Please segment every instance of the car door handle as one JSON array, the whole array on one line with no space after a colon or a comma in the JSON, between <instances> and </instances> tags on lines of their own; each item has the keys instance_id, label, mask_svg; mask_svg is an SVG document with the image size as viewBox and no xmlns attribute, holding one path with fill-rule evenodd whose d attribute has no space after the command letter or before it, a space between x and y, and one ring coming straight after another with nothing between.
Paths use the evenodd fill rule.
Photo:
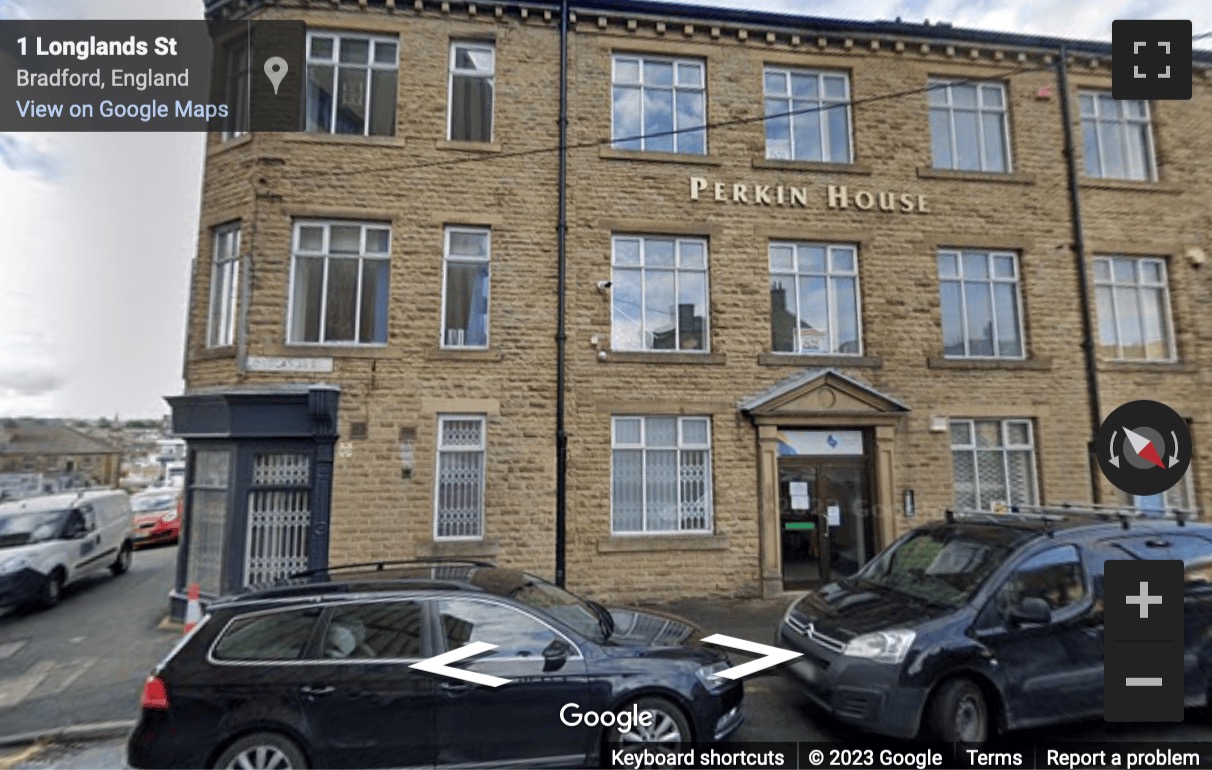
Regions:
<instances>
[{"instance_id":1,"label":"car door handle","mask_svg":"<svg viewBox=\"0 0 1212 770\"><path fill-rule=\"evenodd\" d=\"M301 691L305 694L314 696L317 695L323 695L331 693L336 690L334 686L315 687L313 686L308 685L301 687Z\"/></svg>"},{"instance_id":2,"label":"car door handle","mask_svg":"<svg viewBox=\"0 0 1212 770\"><path fill-rule=\"evenodd\" d=\"M452 695L464 693L472 687L471 682L442 682L439 686L442 690Z\"/></svg>"}]
</instances>

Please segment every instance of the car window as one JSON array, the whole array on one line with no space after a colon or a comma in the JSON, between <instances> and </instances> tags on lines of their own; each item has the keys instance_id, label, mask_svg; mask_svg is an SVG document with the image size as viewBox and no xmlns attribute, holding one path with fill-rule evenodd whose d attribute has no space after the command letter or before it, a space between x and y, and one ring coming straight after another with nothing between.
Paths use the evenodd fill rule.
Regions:
<instances>
[{"instance_id":1,"label":"car window","mask_svg":"<svg viewBox=\"0 0 1212 770\"><path fill-rule=\"evenodd\" d=\"M218 660L245 661L292 660L300 658L303 653L320 613L319 607L296 610L270 612L235 619L231 622L214 648L213 657Z\"/></svg>"},{"instance_id":2,"label":"car window","mask_svg":"<svg viewBox=\"0 0 1212 770\"><path fill-rule=\"evenodd\" d=\"M326 659L422 659L423 605L415 601L383 601L362 603L340 606L335 609L326 629L320 655Z\"/></svg>"},{"instance_id":3,"label":"car window","mask_svg":"<svg viewBox=\"0 0 1212 770\"><path fill-rule=\"evenodd\" d=\"M1020 565L1002 586L997 595L997 605L1003 616L1012 608L1019 606L1025 598L1043 598L1053 612L1069 607L1085 598L1086 592L1079 555L1076 547L1067 545L1049 549L1029 558Z\"/></svg>"},{"instance_id":4,"label":"car window","mask_svg":"<svg viewBox=\"0 0 1212 770\"><path fill-rule=\"evenodd\" d=\"M554 641L563 637L536 619L516 609L495 603L463 599L440 600L439 615L447 651L477 641L483 641L499 646L486 657L491 660L509 658L540 658L544 649Z\"/></svg>"},{"instance_id":5,"label":"car window","mask_svg":"<svg viewBox=\"0 0 1212 770\"><path fill-rule=\"evenodd\" d=\"M881 553L855 576L860 585L870 585L903 594L911 598L951 607L959 607L1009 557L1010 547L1004 543L982 540L970 534L949 529L941 528L921 530Z\"/></svg>"}]
</instances>

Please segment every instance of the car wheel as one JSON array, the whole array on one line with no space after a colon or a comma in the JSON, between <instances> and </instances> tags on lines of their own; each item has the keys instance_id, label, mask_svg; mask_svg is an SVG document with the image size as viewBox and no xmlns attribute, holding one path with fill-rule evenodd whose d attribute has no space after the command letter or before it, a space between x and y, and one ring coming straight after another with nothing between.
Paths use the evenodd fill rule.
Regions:
<instances>
[{"instance_id":1,"label":"car wheel","mask_svg":"<svg viewBox=\"0 0 1212 770\"><path fill-rule=\"evenodd\" d=\"M132 558L132 545L124 542L114 563L110 565L110 570L115 577L128 571L130 567Z\"/></svg>"},{"instance_id":2,"label":"car wheel","mask_svg":"<svg viewBox=\"0 0 1212 770\"><path fill-rule=\"evenodd\" d=\"M231 744L219 757L213 766L217 768L238 768L246 770L291 770L307 767L306 759L298 746L287 737L274 733L255 733L244 737Z\"/></svg>"},{"instance_id":3,"label":"car wheel","mask_svg":"<svg viewBox=\"0 0 1212 770\"><path fill-rule=\"evenodd\" d=\"M42 608L50 608L58 604L61 600L64 586L64 575L62 569L56 567L44 582L39 599L39 603Z\"/></svg>"},{"instance_id":4,"label":"car wheel","mask_svg":"<svg viewBox=\"0 0 1212 770\"><path fill-rule=\"evenodd\" d=\"M617 748L619 744L642 744L651 750L651 744L669 744L669 751L676 751L680 744L692 741L691 728L681 709L669 700L656 697L645 697L634 702L640 715L651 714L651 725L632 725L629 731L621 732L614 726L606 728L605 742L609 745ZM627 704L624 709L630 711L633 704ZM642 749L637 745L637 751Z\"/></svg>"},{"instance_id":5,"label":"car wheel","mask_svg":"<svg viewBox=\"0 0 1212 770\"><path fill-rule=\"evenodd\" d=\"M936 694L931 711L931 726L936 737L942 741L982 744L989 738L989 711L984 693L978 685L969 679L954 679L945 683Z\"/></svg>"}]
</instances>

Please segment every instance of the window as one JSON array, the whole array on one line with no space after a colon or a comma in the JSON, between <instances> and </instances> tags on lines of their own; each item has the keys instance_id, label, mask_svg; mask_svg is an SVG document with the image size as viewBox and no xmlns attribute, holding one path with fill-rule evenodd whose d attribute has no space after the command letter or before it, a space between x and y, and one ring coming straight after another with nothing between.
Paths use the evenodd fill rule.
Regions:
<instances>
[{"instance_id":1,"label":"window","mask_svg":"<svg viewBox=\"0 0 1212 770\"><path fill-rule=\"evenodd\" d=\"M236 618L230 623L213 649L213 657L218 660L256 661L295 660L303 654L322 609L316 607L299 610L276 611Z\"/></svg>"},{"instance_id":2,"label":"window","mask_svg":"<svg viewBox=\"0 0 1212 770\"><path fill-rule=\"evenodd\" d=\"M1032 423L1024 419L1002 420L953 420L950 425L956 504L958 508L992 510L1002 505L1034 504L1038 503Z\"/></svg>"},{"instance_id":3,"label":"window","mask_svg":"<svg viewBox=\"0 0 1212 770\"><path fill-rule=\"evenodd\" d=\"M707 311L707 245L705 240L665 237L616 236L613 240L612 305L612 349L619 350L707 351L709 342Z\"/></svg>"},{"instance_id":4,"label":"window","mask_svg":"<svg viewBox=\"0 0 1212 770\"><path fill-rule=\"evenodd\" d=\"M392 136L395 132L398 43L397 39L328 33L308 33L306 113L306 131L321 133Z\"/></svg>"},{"instance_id":5,"label":"window","mask_svg":"<svg viewBox=\"0 0 1212 770\"><path fill-rule=\"evenodd\" d=\"M1176 510L1193 513L1194 509L1192 502L1194 498L1192 483L1192 474L1189 470L1176 485L1159 494L1147 496L1128 496L1128 502L1139 511L1147 516L1163 516Z\"/></svg>"},{"instance_id":6,"label":"window","mask_svg":"<svg viewBox=\"0 0 1212 770\"><path fill-rule=\"evenodd\" d=\"M243 136L249 129L249 88L250 72L248 43L242 40L226 48L226 85L227 91L225 103L228 107L228 114L221 139L228 140Z\"/></svg>"},{"instance_id":7,"label":"window","mask_svg":"<svg viewBox=\"0 0 1212 770\"><path fill-rule=\"evenodd\" d=\"M929 95L930 121L934 167L944 169L1007 172L1010 168L1005 89L1004 84L961 82L931 79Z\"/></svg>"},{"instance_id":8,"label":"window","mask_svg":"<svg viewBox=\"0 0 1212 770\"><path fill-rule=\"evenodd\" d=\"M1025 560L1002 586L995 599L1000 615L1005 618L1009 611L1020 606L1026 598L1042 598L1054 613L1085 599L1086 591L1079 553L1074 546L1067 545L1049 549Z\"/></svg>"},{"instance_id":9,"label":"window","mask_svg":"<svg viewBox=\"0 0 1212 770\"><path fill-rule=\"evenodd\" d=\"M791 353L860 354L860 321L856 246L848 245L772 242L770 248L772 351Z\"/></svg>"},{"instance_id":10,"label":"window","mask_svg":"<svg viewBox=\"0 0 1212 770\"><path fill-rule=\"evenodd\" d=\"M456 42L451 44L449 94L449 139L453 141L488 142L492 141L495 61L494 45L489 42Z\"/></svg>"},{"instance_id":11,"label":"window","mask_svg":"<svg viewBox=\"0 0 1212 770\"><path fill-rule=\"evenodd\" d=\"M419 659L423 657L422 637L423 621L423 606L417 601L379 601L340 606L335 610L325 633L321 656L327 659Z\"/></svg>"},{"instance_id":12,"label":"window","mask_svg":"<svg viewBox=\"0 0 1212 770\"><path fill-rule=\"evenodd\" d=\"M851 149L848 75L844 73L809 71L767 67L764 74L766 113L766 158L843 163L852 163Z\"/></svg>"},{"instance_id":13,"label":"window","mask_svg":"<svg viewBox=\"0 0 1212 770\"><path fill-rule=\"evenodd\" d=\"M516 658L526 658L543 662L543 650L556 641L568 643L561 635L537 619L516 609L491 602L468 599L444 599L439 602L439 616L447 651L478 641L484 641L497 646L484 659L492 661Z\"/></svg>"},{"instance_id":14,"label":"window","mask_svg":"<svg viewBox=\"0 0 1212 770\"><path fill-rule=\"evenodd\" d=\"M1095 288L1099 326L1099 343L1104 355L1117 360L1172 361L1176 356L1172 329L1165 259L1102 256L1094 259Z\"/></svg>"},{"instance_id":15,"label":"window","mask_svg":"<svg viewBox=\"0 0 1212 770\"><path fill-rule=\"evenodd\" d=\"M440 416L438 428L437 484L435 500L436 539L480 539L483 535L483 503L485 460L485 419L481 416Z\"/></svg>"},{"instance_id":16,"label":"window","mask_svg":"<svg viewBox=\"0 0 1212 770\"><path fill-rule=\"evenodd\" d=\"M612 418L612 532L618 534L648 533L710 532L712 528L710 421L707 417L636 416Z\"/></svg>"},{"instance_id":17,"label":"window","mask_svg":"<svg viewBox=\"0 0 1212 770\"><path fill-rule=\"evenodd\" d=\"M1115 100L1109 92L1079 92L1086 174L1091 177L1114 179L1155 181L1156 169L1149 106L1145 100Z\"/></svg>"},{"instance_id":18,"label":"window","mask_svg":"<svg viewBox=\"0 0 1212 770\"><path fill-rule=\"evenodd\" d=\"M236 223L217 228L213 232L213 252L207 334L207 347L231 346L234 342L238 292L239 288L240 224Z\"/></svg>"},{"instance_id":19,"label":"window","mask_svg":"<svg viewBox=\"0 0 1212 770\"><path fill-rule=\"evenodd\" d=\"M705 63L695 60L615 55L613 62L613 98L612 141L617 149L706 154Z\"/></svg>"},{"instance_id":20,"label":"window","mask_svg":"<svg viewBox=\"0 0 1212 770\"><path fill-rule=\"evenodd\" d=\"M206 449L192 452L193 471L191 477L189 515L184 524L188 526L187 583L198 583L202 594L209 596L221 595L221 581L223 560L225 556L227 504L231 482L231 452L225 449Z\"/></svg>"},{"instance_id":21,"label":"window","mask_svg":"<svg viewBox=\"0 0 1212 770\"><path fill-rule=\"evenodd\" d=\"M490 231L483 229L450 227L446 229L444 254L445 264L443 308L442 346L454 348L484 348L488 347Z\"/></svg>"},{"instance_id":22,"label":"window","mask_svg":"<svg viewBox=\"0 0 1212 770\"><path fill-rule=\"evenodd\" d=\"M962 251L939 251L937 259L940 285L942 326L945 357L1021 358L1025 355L1021 322L1019 276L1017 255L1013 253L966 250Z\"/></svg>"},{"instance_id":23,"label":"window","mask_svg":"<svg viewBox=\"0 0 1212 770\"><path fill-rule=\"evenodd\" d=\"M295 224L291 307L288 325L290 343L343 343L384 344L387 338L388 288L391 236L391 228L385 224L338 222L300 221Z\"/></svg>"}]
</instances>

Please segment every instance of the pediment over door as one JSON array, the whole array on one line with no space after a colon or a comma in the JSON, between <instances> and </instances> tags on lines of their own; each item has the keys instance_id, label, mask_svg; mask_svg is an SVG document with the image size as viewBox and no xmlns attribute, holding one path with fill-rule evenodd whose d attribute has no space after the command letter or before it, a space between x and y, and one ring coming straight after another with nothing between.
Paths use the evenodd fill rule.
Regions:
<instances>
[{"instance_id":1,"label":"pediment over door","mask_svg":"<svg viewBox=\"0 0 1212 770\"><path fill-rule=\"evenodd\" d=\"M762 422L768 421L759 418L818 417L832 415L880 417L894 418L911 410L902 402L832 368L805 370L761 392L741 401L738 406L741 411Z\"/></svg>"}]
</instances>

